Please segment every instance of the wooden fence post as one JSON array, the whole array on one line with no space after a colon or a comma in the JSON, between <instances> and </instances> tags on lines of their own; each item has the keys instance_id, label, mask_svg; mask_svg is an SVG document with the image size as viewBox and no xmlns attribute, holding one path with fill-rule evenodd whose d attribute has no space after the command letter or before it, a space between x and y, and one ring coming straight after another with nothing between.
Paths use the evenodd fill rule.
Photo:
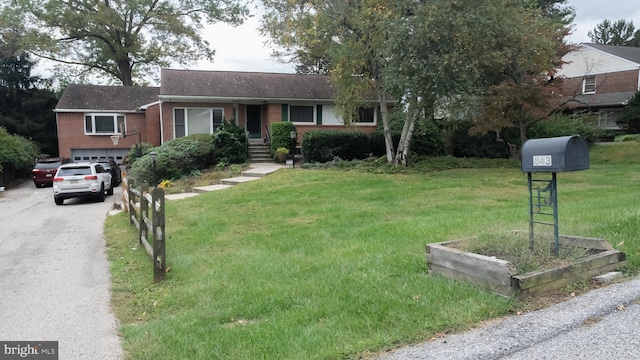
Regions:
<instances>
[{"instance_id":1,"label":"wooden fence post","mask_svg":"<svg viewBox=\"0 0 640 360\"><path fill-rule=\"evenodd\" d=\"M149 189L148 184L143 183L141 187L140 194L140 205L139 222L140 226L139 231L139 237L141 245L146 241L148 232L148 223L144 220L149 218L149 204L147 199L145 195L148 193Z\"/></svg>"},{"instance_id":2,"label":"wooden fence post","mask_svg":"<svg viewBox=\"0 0 640 360\"><path fill-rule=\"evenodd\" d=\"M152 192L152 226L153 248L154 274L154 283L164 280L166 271L165 252L165 207L164 190L161 188L155 188Z\"/></svg>"},{"instance_id":3,"label":"wooden fence post","mask_svg":"<svg viewBox=\"0 0 640 360\"><path fill-rule=\"evenodd\" d=\"M151 258L154 269L154 284L165 279L166 267L165 244L165 205L164 190L161 188L154 188L150 194L148 184L143 183L139 191L133 188L133 181L128 180L123 182L127 184L126 191L128 195L128 206L131 224L137 228L139 242L144 248ZM151 235L151 245L149 242L149 235ZM138 199L139 204L135 203Z\"/></svg>"}]
</instances>

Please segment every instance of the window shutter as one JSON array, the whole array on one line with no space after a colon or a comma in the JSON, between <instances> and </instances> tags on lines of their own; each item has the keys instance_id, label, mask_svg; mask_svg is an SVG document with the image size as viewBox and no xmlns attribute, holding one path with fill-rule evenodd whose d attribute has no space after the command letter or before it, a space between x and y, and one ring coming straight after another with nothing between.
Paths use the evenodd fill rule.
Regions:
<instances>
[{"instance_id":1,"label":"window shutter","mask_svg":"<svg viewBox=\"0 0 640 360\"><path fill-rule=\"evenodd\" d=\"M317 105L317 125L322 125L322 105L318 104L320 105Z\"/></svg>"},{"instance_id":2,"label":"window shutter","mask_svg":"<svg viewBox=\"0 0 640 360\"><path fill-rule=\"evenodd\" d=\"M289 121L288 116L288 104L282 104L282 121Z\"/></svg>"},{"instance_id":3,"label":"window shutter","mask_svg":"<svg viewBox=\"0 0 640 360\"><path fill-rule=\"evenodd\" d=\"M382 124L382 114L380 106L377 106L376 109L376 122L378 125Z\"/></svg>"}]
</instances>

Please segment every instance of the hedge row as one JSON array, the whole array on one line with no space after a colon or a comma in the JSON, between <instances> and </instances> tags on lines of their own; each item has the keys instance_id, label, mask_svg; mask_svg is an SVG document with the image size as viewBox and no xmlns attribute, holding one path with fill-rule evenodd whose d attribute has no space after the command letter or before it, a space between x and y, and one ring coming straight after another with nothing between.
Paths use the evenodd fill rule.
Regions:
<instances>
[{"instance_id":1,"label":"hedge row","mask_svg":"<svg viewBox=\"0 0 640 360\"><path fill-rule=\"evenodd\" d=\"M306 132L302 140L302 154L306 162L316 162L323 163L331 161L337 158L344 160L364 159L370 156L383 156L386 152L385 140L382 131L377 131L368 135L357 131L325 130ZM420 155L437 156L445 154L445 146L442 137L437 129L430 129L433 131L423 131L414 134L411 150L412 155ZM391 133L395 149L400 139L400 133Z\"/></svg>"}]
</instances>

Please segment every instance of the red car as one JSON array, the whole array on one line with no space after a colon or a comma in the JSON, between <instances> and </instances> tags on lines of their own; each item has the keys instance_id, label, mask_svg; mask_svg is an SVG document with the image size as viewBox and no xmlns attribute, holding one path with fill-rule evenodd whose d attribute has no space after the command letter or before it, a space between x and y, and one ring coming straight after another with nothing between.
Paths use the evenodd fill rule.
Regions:
<instances>
[{"instance_id":1,"label":"red car","mask_svg":"<svg viewBox=\"0 0 640 360\"><path fill-rule=\"evenodd\" d=\"M54 177L58 169L62 164L69 163L71 159L65 158L46 158L40 159L39 158L32 171L32 178L34 182L35 186L39 188L45 186L52 186Z\"/></svg>"}]
</instances>

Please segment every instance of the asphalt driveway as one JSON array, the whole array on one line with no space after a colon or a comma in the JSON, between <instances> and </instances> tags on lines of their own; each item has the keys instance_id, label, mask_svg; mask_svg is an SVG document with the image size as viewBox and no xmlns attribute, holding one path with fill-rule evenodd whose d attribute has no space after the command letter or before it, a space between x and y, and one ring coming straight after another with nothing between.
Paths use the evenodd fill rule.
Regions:
<instances>
[{"instance_id":1,"label":"asphalt driveway","mask_svg":"<svg viewBox=\"0 0 640 360\"><path fill-rule=\"evenodd\" d=\"M117 332L117 320L110 310L110 278L103 234L104 221L116 198L122 196L120 187L102 203L84 199L70 199L62 206L55 206L51 187L38 189L30 182L26 182L17 188L5 191L0 199L0 341L58 341L59 359L122 359L123 354Z\"/></svg>"}]
</instances>

